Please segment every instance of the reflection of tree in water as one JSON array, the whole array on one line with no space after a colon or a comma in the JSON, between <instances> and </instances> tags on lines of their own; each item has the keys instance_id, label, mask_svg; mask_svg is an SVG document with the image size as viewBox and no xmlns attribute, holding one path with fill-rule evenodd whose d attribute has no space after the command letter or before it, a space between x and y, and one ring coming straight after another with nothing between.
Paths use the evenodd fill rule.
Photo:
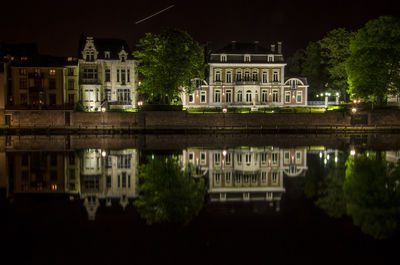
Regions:
<instances>
[{"instance_id":1,"label":"reflection of tree in water","mask_svg":"<svg viewBox=\"0 0 400 265\"><path fill-rule=\"evenodd\" d=\"M201 209L203 205L205 193L205 185L203 179L193 179L193 169L189 165L182 171L182 166L175 157L169 156L161 155L159 156L154 156L148 158L148 163L144 164L139 167L140 181L139 196L135 203L141 217L145 219L148 224L163 222L188 223Z\"/></svg>"},{"instance_id":2,"label":"reflection of tree in water","mask_svg":"<svg viewBox=\"0 0 400 265\"><path fill-rule=\"evenodd\" d=\"M347 213L352 216L355 224L360 227L363 232L379 239L386 238L393 234L398 229L397 224L400 219L400 192L399 188L400 174L400 168L399 164L387 163L380 153L368 156L365 152L347 160L346 179L343 187L345 199L347 203Z\"/></svg>"},{"instance_id":3,"label":"reflection of tree in water","mask_svg":"<svg viewBox=\"0 0 400 265\"><path fill-rule=\"evenodd\" d=\"M349 156L346 163L344 157L347 156L345 152L339 152L339 160L337 164L329 161L326 166L316 157L309 158L309 170L306 177L305 190L306 195L310 198L315 198L316 205L325 211L329 216L338 218L342 216L346 213L353 218L355 225L359 226L363 232L372 236L380 239L389 237L398 229L397 224L400 219L400 194L399 190L400 172L400 168L399 164L387 163L380 152L376 154L370 153L364 153L354 156Z\"/></svg>"},{"instance_id":4,"label":"reflection of tree in water","mask_svg":"<svg viewBox=\"0 0 400 265\"><path fill-rule=\"evenodd\" d=\"M308 163L309 169L306 176L305 189L305 193L307 197L316 199L315 204L326 212L329 216L338 218L342 216L346 213L346 205L343 193L343 184L345 177L345 165L343 157L345 156L345 152L338 152L338 158L336 163L333 159L329 160L324 166L323 160L315 156L308 158Z\"/></svg>"}]
</instances>

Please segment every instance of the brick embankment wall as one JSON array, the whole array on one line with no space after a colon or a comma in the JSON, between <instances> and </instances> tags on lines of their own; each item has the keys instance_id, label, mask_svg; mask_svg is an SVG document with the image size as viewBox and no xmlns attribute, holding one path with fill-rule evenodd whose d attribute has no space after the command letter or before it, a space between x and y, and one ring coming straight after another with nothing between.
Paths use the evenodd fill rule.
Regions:
<instances>
[{"instance_id":1,"label":"brick embankment wall","mask_svg":"<svg viewBox=\"0 0 400 265\"><path fill-rule=\"evenodd\" d=\"M293 126L299 128L311 128L315 126L351 126L351 115L347 113L330 111L322 114L290 113L281 113L269 114L257 113L237 114L231 113L221 114L191 114L182 111L146 112L116 112L94 113L78 112L58 110L6 110L5 114L11 117L11 127L14 128L50 127L55 128L125 128L148 129L206 129L213 128L230 127L234 129L239 128L254 127L261 128L288 127ZM400 126L400 111L396 110L376 110L378 111L358 113L356 115L368 117L366 120L370 126ZM4 114L0 113L0 126L5 126Z\"/></svg>"}]
</instances>

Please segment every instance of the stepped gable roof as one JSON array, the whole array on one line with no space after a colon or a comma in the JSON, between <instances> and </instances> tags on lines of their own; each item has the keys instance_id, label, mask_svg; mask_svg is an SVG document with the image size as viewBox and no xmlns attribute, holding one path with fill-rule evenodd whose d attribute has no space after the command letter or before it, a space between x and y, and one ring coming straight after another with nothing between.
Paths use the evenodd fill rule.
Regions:
<instances>
[{"instance_id":1,"label":"stepped gable roof","mask_svg":"<svg viewBox=\"0 0 400 265\"><path fill-rule=\"evenodd\" d=\"M97 59L105 59L105 53L106 51L110 52L110 57L106 59L108 59L113 60L119 60L119 54L122 50L123 49L126 51L127 55L127 59L134 59L132 55L132 52L128 44L125 40L112 38L93 38L94 45L98 53ZM86 37L82 37L79 42L79 51L78 57L79 59L83 59L83 57L82 52L85 46L86 42Z\"/></svg>"},{"instance_id":2,"label":"stepped gable roof","mask_svg":"<svg viewBox=\"0 0 400 265\"><path fill-rule=\"evenodd\" d=\"M273 52L268 48L259 44L258 42L253 43L239 42L233 42L218 50L212 52L212 54L278 54L277 51Z\"/></svg>"}]
</instances>

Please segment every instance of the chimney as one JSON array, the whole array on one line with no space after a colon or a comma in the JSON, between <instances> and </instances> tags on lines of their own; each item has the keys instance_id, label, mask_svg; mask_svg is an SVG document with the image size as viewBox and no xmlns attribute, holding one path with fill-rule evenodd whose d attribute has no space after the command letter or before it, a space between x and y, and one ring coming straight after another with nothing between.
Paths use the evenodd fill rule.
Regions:
<instances>
[{"instance_id":1,"label":"chimney","mask_svg":"<svg viewBox=\"0 0 400 265\"><path fill-rule=\"evenodd\" d=\"M275 50L275 44L271 44L271 52L273 52L274 54Z\"/></svg>"},{"instance_id":2,"label":"chimney","mask_svg":"<svg viewBox=\"0 0 400 265\"><path fill-rule=\"evenodd\" d=\"M278 45L277 50L278 54L282 54L282 42L278 42L277 45Z\"/></svg>"},{"instance_id":3,"label":"chimney","mask_svg":"<svg viewBox=\"0 0 400 265\"><path fill-rule=\"evenodd\" d=\"M235 50L236 46L236 41L234 40L232 40L232 50Z\"/></svg>"}]
</instances>

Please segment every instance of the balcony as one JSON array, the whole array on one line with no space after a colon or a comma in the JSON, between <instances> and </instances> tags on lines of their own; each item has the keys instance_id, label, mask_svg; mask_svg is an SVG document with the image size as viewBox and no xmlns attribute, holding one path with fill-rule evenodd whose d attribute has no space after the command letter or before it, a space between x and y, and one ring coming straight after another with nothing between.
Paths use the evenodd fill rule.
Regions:
<instances>
[{"instance_id":1,"label":"balcony","mask_svg":"<svg viewBox=\"0 0 400 265\"><path fill-rule=\"evenodd\" d=\"M260 82L258 81L253 81L247 80L249 81L236 81L236 83L234 84L239 85L260 85Z\"/></svg>"},{"instance_id":2,"label":"balcony","mask_svg":"<svg viewBox=\"0 0 400 265\"><path fill-rule=\"evenodd\" d=\"M80 84L101 84L100 80L96 79L81 78L80 82L82 83Z\"/></svg>"}]
</instances>

